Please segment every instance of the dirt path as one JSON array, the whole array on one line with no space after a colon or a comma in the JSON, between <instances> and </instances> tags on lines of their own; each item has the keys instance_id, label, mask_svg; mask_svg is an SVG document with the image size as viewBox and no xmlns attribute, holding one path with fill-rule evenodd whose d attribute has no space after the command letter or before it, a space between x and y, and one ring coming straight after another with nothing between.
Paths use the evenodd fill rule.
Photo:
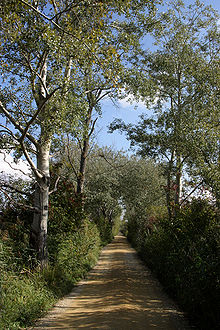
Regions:
<instances>
[{"instance_id":1,"label":"dirt path","mask_svg":"<svg viewBox=\"0 0 220 330\"><path fill-rule=\"evenodd\" d=\"M149 271L142 263L139 259L134 249L131 248L124 236L116 236L113 242L103 249L98 263L94 269L90 272L87 280L80 282L79 286L67 297L58 303L54 309L32 329L112 329L116 330L143 329L149 330L154 329L168 330L187 329L191 329L188 325L181 312L177 310L176 306L166 295L162 290L160 285L152 276Z\"/></svg>"}]
</instances>

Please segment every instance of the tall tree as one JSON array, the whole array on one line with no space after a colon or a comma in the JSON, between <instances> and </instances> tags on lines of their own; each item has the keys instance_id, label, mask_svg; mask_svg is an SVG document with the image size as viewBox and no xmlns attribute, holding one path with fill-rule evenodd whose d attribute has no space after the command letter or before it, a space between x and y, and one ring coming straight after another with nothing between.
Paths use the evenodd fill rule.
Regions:
<instances>
[{"instance_id":1,"label":"tall tree","mask_svg":"<svg viewBox=\"0 0 220 330\"><path fill-rule=\"evenodd\" d=\"M155 25L153 7L144 12L140 15L139 11L145 8L145 3L140 4L139 8L136 8L137 3L134 2L135 13L133 9L125 14L126 20L121 19L112 20L112 14L102 22L104 27L103 34L94 36L92 48L93 53L97 54L98 60L90 55L89 48L84 58L77 61L77 71L75 92L77 96L75 107L83 107L86 115L80 119L78 128L73 129L67 125L66 130L68 137L66 140L77 140L80 152L80 160L78 164L74 164L74 160L70 162L72 169L76 176L77 182L76 192L79 198L81 196L83 203L83 195L86 170L86 166L89 150L90 141L95 128L96 121L101 114L101 110L100 101L104 98L108 97L112 99L117 99L119 90L123 87L123 77L130 63L129 58L131 54L140 50L140 38L147 32L152 31Z\"/></svg>"},{"instance_id":2,"label":"tall tree","mask_svg":"<svg viewBox=\"0 0 220 330\"><path fill-rule=\"evenodd\" d=\"M163 28L154 34L158 50L152 53L148 51L139 62L141 74L134 75L136 80L130 87L132 91L144 97L148 107L152 106L154 117L142 116L138 125L126 125L117 121L112 125L112 129L118 128L126 132L133 145L139 146L141 155L149 155L166 162L167 183L166 187L167 205L170 217L172 212L172 205L179 207L182 187L181 179L184 165L192 155L192 132L198 127L202 128L200 120L207 110L207 105L212 103L214 93L210 94L201 84L201 78L210 87L210 80L206 73L206 68L211 65L210 60L212 56L210 46L216 42L217 22L217 16L211 8L206 7L198 1L186 9L182 1L172 2L167 13L160 13L158 18ZM196 121L194 114L196 110L197 114Z\"/></svg>"},{"instance_id":3,"label":"tall tree","mask_svg":"<svg viewBox=\"0 0 220 330\"><path fill-rule=\"evenodd\" d=\"M98 1L40 0L22 0L16 1L10 0L0 12L1 36L1 69L2 77L0 95L0 108L2 117L1 126L1 143L9 149L16 150L18 156L23 155L29 163L35 176L36 183L34 203L34 216L32 228L32 245L36 249L42 268L47 264L47 246L46 242L47 232L48 204L50 180L49 163L51 143L54 134L62 130L68 114L73 126L78 119L79 114L73 106L76 69L76 61L86 56L91 60L98 62L102 65L103 70L107 70L105 63L99 55L98 51L94 51L94 45L105 30L106 22L109 18L112 10L127 17L143 12L145 5L153 6L154 1ZM107 37L105 41L107 45L110 41Z\"/></svg>"}]
</instances>

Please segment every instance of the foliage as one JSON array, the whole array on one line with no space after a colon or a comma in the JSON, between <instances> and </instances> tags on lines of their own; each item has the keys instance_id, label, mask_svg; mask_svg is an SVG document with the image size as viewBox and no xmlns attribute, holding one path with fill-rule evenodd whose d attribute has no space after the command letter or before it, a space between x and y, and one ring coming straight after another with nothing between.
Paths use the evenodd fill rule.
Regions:
<instances>
[{"instance_id":1,"label":"foliage","mask_svg":"<svg viewBox=\"0 0 220 330\"><path fill-rule=\"evenodd\" d=\"M128 234L128 239L137 244L137 239L142 232L143 234L143 225L145 229L150 224L149 215L149 210L153 208L163 209L165 204L163 193L164 178L162 175L160 167L157 164L150 160L142 159L132 156L122 169L120 180L121 180L122 197L122 201L126 211L124 217L127 222Z\"/></svg>"},{"instance_id":2,"label":"foliage","mask_svg":"<svg viewBox=\"0 0 220 330\"><path fill-rule=\"evenodd\" d=\"M0 219L1 228L1 232L2 236L11 241L11 245L14 253L17 257L21 257L21 253L23 256L23 261L25 258L25 254L29 248L30 229L32 218L32 213L26 209L22 208L16 208L8 206L7 208L2 211L2 215Z\"/></svg>"},{"instance_id":3,"label":"foliage","mask_svg":"<svg viewBox=\"0 0 220 330\"><path fill-rule=\"evenodd\" d=\"M49 255L51 262L54 255L56 255L58 246L62 236L63 235L73 234L75 232L80 228L84 220L85 215L82 211L81 204L76 195L73 183L69 180L65 178L60 178L58 185L58 189L51 195L50 202L49 214L48 233L48 241ZM56 175L52 171L52 179L55 180L56 179Z\"/></svg>"},{"instance_id":4,"label":"foliage","mask_svg":"<svg viewBox=\"0 0 220 330\"><path fill-rule=\"evenodd\" d=\"M131 146L142 156L148 156L163 162L167 180L165 188L169 216L172 217L173 205L181 205L182 189L181 178L184 170L188 172L201 180L201 176L212 188L217 196L218 192L219 172L217 151L219 147L219 97L219 46L218 16L211 7L207 7L198 1L186 8L182 1L173 1L166 12L158 12L158 19L161 23L161 28L152 32L156 46L156 51L142 51L134 61L138 68L132 68L127 82L128 90L143 99L151 113L141 115L138 124L129 124L116 120L111 124L111 130L118 129L126 134L131 142Z\"/></svg>"},{"instance_id":5,"label":"foliage","mask_svg":"<svg viewBox=\"0 0 220 330\"><path fill-rule=\"evenodd\" d=\"M201 329L206 329L210 327L217 330L219 318L218 302L220 291L218 276L219 254L219 216L214 207L209 205L205 200L193 200L192 203L187 205L179 211L178 215L170 222L167 218L163 218L157 226L157 229L151 233L146 232L146 228L142 228L145 233L145 238L141 240L136 239L137 243L136 246L142 257L158 277L165 287L177 300L182 306L197 323Z\"/></svg>"},{"instance_id":6,"label":"foliage","mask_svg":"<svg viewBox=\"0 0 220 330\"><path fill-rule=\"evenodd\" d=\"M57 147L60 153L63 151L53 165L57 170L57 175L62 175L62 178L59 182L59 189L51 197L51 210L50 214L51 220L49 226L49 233L54 226L59 226L59 230L63 230L65 223L62 219L65 213L65 221L67 220L69 224L69 229L80 224L80 220L86 213L91 220L96 224L100 232L102 243L104 245L111 241L113 237L111 232L115 232L118 227L118 218L121 213L120 199L121 195L119 179L120 168L123 156L121 152L116 152L109 148L101 148L94 145L87 156L87 166L85 178L85 185L83 197L84 207L84 211L80 210L80 197L77 192L77 177L74 173L74 168L76 168L80 157L80 151L78 145L73 142L65 146L64 150ZM59 205L58 209L56 205Z\"/></svg>"},{"instance_id":7,"label":"foliage","mask_svg":"<svg viewBox=\"0 0 220 330\"><path fill-rule=\"evenodd\" d=\"M47 268L42 272L36 269L35 271L25 268L20 267L20 261L15 257L8 241L0 241L0 269L1 273L0 284L1 291L0 300L1 313L0 318L0 325L2 329L17 329L32 324L34 320L42 315L47 309L53 305L56 300L68 292L88 271L96 262L100 249L100 242L99 233L95 225L86 220L82 229L74 234L61 235L57 255L56 262Z\"/></svg>"},{"instance_id":8,"label":"foliage","mask_svg":"<svg viewBox=\"0 0 220 330\"><path fill-rule=\"evenodd\" d=\"M83 228L72 235L68 235L62 239L59 245L57 257L57 266L61 268L66 277L70 281L75 280L81 277L90 269L91 265L94 265L98 255L100 248L100 242L99 233L96 227L93 223L88 222L84 222Z\"/></svg>"},{"instance_id":9,"label":"foliage","mask_svg":"<svg viewBox=\"0 0 220 330\"><path fill-rule=\"evenodd\" d=\"M119 204L120 194L121 193L120 188L119 178L120 168L122 158L122 154L120 151L116 152L110 148L102 148L96 147L90 152L90 157L88 163L88 169L87 174L86 187L85 192L87 196L85 207L92 216L92 217L103 216L111 224L114 218L121 213L121 208Z\"/></svg>"},{"instance_id":10,"label":"foliage","mask_svg":"<svg viewBox=\"0 0 220 330\"><path fill-rule=\"evenodd\" d=\"M101 242L103 246L104 246L111 242L113 238L113 230L111 223L108 221L109 220L102 215L98 217L93 217L93 221L95 222L100 233Z\"/></svg>"},{"instance_id":11,"label":"foliage","mask_svg":"<svg viewBox=\"0 0 220 330\"><path fill-rule=\"evenodd\" d=\"M114 223L112 227L112 233L113 237L117 235L119 232L121 228L121 216L118 215L118 216L114 218Z\"/></svg>"},{"instance_id":12,"label":"foliage","mask_svg":"<svg viewBox=\"0 0 220 330\"><path fill-rule=\"evenodd\" d=\"M2 282L1 293L1 311L0 324L2 328L6 329L19 329L25 325L29 325L35 320L37 316L41 316L43 312L49 308L55 301L55 300L51 292L44 286L43 282L32 276L16 276L12 273L8 273L3 276Z\"/></svg>"}]
</instances>

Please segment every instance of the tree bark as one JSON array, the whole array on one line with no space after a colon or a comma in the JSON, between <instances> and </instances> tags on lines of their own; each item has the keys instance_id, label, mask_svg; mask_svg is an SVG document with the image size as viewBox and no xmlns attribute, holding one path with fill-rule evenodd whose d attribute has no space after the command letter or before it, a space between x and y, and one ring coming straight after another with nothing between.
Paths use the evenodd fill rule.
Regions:
<instances>
[{"instance_id":1,"label":"tree bark","mask_svg":"<svg viewBox=\"0 0 220 330\"><path fill-rule=\"evenodd\" d=\"M90 128L92 114L93 106L91 106L88 111L87 116L85 123L85 127L86 133L84 134L83 141L83 147L81 153L80 163L80 167L79 174L77 180L77 195L82 197L83 191L84 190L85 176L86 167L87 159L89 148L89 140L94 128L93 127L89 133L89 126Z\"/></svg>"},{"instance_id":2,"label":"tree bark","mask_svg":"<svg viewBox=\"0 0 220 330\"><path fill-rule=\"evenodd\" d=\"M182 191L182 171L181 156L178 155L177 158L177 167L176 178L176 182L175 199L175 205L176 207L180 207L180 202Z\"/></svg>"},{"instance_id":3,"label":"tree bark","mask_svg":"<svg viewBox=\"0 0 220 330\"><path fill-rule=\"evenodd\" d=\"M79 174L77 180L77 195L81 196L83 193L85 180L85 176L86 164L89 147L89 138L86 138L83 142L83 148L81 154L80 165L80 169Z\"/></svg>"},{"instance_id":4,"label":"tree bark","mask_svg":"<svg viewBox=\"0 0 220 330\"><path fill-rule=\"evenodd\" d=\"M35 187L34 206L39 210L34 213L33 221L31 229L31 247L36 251L38 260L39 260L41 268L45 268L48 263L47 238L47 229L48 215L49 193L50 180L49 165L49 160L50 140L48 142L39 147L39 151L37 157L37 167L41 174L42 174L42 178L38 178Z\"/></svg>"},{"instance_id":5,"label":"tree bark","mask_svg":"<svg viewBox=\"0 0 220 330\"><path fill-rule=\"evenodd\" d=\"M168 212L169 220L171 220L172 216L171 195L171 180L173 165L174 152L172 152L171 157L168 163L167 174L167 179L166 196L167 208Z\"/></svg>"}]
</instances>

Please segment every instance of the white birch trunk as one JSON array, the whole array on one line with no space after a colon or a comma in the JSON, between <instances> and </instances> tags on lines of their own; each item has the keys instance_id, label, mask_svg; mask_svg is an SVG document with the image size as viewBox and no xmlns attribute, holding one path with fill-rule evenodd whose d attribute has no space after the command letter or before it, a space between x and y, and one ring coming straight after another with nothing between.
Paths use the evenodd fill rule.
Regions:
<instances>
[{"instance_id":1,"label":"white birch trunk","mask_svg":"<svg viewBox=\"0 0 220 330\"><path fill-rule=\"evenodd\" d=\"M39 149L37 160L37 165L38 169L42 175L42 179L37 179L35 190L34 205L39 211L34 213L34 216L32 226L32 232L31 243L32 247L36 250L38 259L42 268L46 266L48 261L47 244L47 231L48 215L49 193L50 178L49 167L49 161L50 141L42 145Z\"/></svg>"}]
</instances>

